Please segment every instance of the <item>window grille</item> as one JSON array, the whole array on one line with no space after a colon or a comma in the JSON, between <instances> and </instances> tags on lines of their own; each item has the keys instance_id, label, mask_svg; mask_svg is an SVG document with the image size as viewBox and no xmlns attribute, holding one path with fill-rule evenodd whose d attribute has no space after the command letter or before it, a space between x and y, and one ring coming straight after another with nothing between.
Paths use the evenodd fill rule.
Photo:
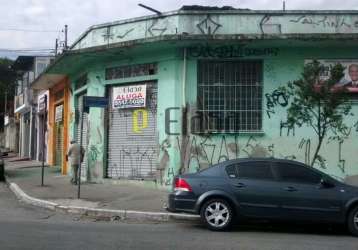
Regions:
<instances>
[{"instance_id":1,"label":"window grille","mask_svg":"<svg viewBox=\"0 0 358 250\"><path fill-rule=\"evenodd\" d=\"M108 68L105 71L105 78L106 80L119 79L125 78L142 76L151 75L155 75L157 72L157 63L151 63L147 64L140 64L123 66Z\"/></svg>"},{"instance_id":2,"label":"window grille","mask_svg":"<svg viewBox=\"0 0 358 250\"><path fill-rule=\"evenodd\" d=\"M193 133L209 133L222 132L226 133L243 132L260 132L262 128L262 62L253 60L247 61L226 61L200 60L198 63L198 107L197 116L192 123L192 129Z\"/></svg>"}]
</instances>

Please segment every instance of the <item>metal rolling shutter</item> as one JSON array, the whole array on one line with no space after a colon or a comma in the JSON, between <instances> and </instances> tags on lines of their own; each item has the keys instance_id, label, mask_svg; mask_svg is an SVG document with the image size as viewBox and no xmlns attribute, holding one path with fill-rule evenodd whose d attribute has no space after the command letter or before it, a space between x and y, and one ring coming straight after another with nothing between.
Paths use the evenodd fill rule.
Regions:
<instances>
[{"instance_id":1,"label":"metal rolling shutter","mask_svg":"<svg viewBox=\"0 0 358 250\"><path fill-rule=\"evenodd\" d=\"M81 175L83 178L87 178L87 168L88 170L87 153L88 137L87 135L88 115L87 113L83 113L84 116L83 119L82 142L82 145L85 150L85 153L83 161L81 164ZM83 96L85 96L85 94L77 96L77 103L76 112L78 112L78 118L76 122L76 141L79 145L80 142L81 130L81 115L83 104Z\"/></svg>"},{"instance_id":2,"label":"metal rolling shutter","mask_svg":"<svg viewBox=\"0 0 358 250\"><path fill-rule=\"evenodd\" d=\"M113 110L110 106L109 117L108 144L108 161L107 176L111 178L147 179L155 178L158 148L156 130L157 108L157 84L155 82L139 83L147 85L147 104L145 109L148 115L148 120L147 127L142 129L139 134L133 131L133 115L135 111L138 115L138 124L143 124L143 117L141 112L137 111L143 108L121 109Z\"/></svg>"},{"instance_id":3,"label":"metal rolling shutter","mask_svg":"<svg viewBox=\"0 0 358 250\"><path fill-rule=\"evenodd\" d=\"M62 167L63 155L63 141L64 143L63 136L63 123L62 121L60 122L56 122L56 165Z\"/></svg>"}]
</instances>

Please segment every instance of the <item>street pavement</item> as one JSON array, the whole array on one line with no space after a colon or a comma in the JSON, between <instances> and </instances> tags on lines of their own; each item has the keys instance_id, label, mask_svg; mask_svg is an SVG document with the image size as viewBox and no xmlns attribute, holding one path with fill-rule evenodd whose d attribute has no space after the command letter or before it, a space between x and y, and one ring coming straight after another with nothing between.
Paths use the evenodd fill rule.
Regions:
<instances>
[{"instance_id":1,"label":"street pavement","mask_svg":"<svg viewBox=\"0 0 358 250\"><path fill-rule=\"evenodd\" d=\"M343 227L331 227L324 225L308 226L292 224L281 224L259 223L234 226L233 231L217 233L209 231L197 220L158 223L136 220L124 220L120 218L95 216L84 213L78 214L66 214L28 205L18 201L5 184L0 183L0 249L147 249L151 248L164 249L297 249L331 249L358 250L358 238L351 237ZM83 185L81 199L76 199L77 187L70 184L69 177L61 175L59 167L45 167L45 187L40 186L41 176L40 162L28 161L22 161L10 162L14 157L6 158L5 171L10 180L18 184L27 194L37 198L43 199L67 205L112 209L125 209L141 211L164 212L168 191L160 188L154 184L136 184L124 181L118 182L107 182L100 184L91 184L87 183Z\"/></svg>"},{"instance_id":2,"label":"street pavement","mask_svg":"<svg viewBox=\"0 0 358 250\"><path fill-rule=\"evenodd\" d=\"M41 186L41 163L36 161L13 161L17 159L17 156L5 158L5 173L9 182L14 182L27 194L33 197L50 201L66 206L73 206L106 209L114 209L143 211L160 212L166 212L165 208L167 203L168 190L153 182L114 180L109 180L99 184L91 183L83 183L81 186L81 199L77 199L77 186L71 184L69 176L62 175L59 167L45 167L44 182L44 187Z\"/></svg>"},{"instance_id":3,"label":"street pavement","mask_svg":"<svg viewBox=\"0 0 358 250\"><path fill-rule=\"evenodd\" d=\"M0 249L4 250L11 249L24 249L29 250L36 249L62 249L66 250L97 249L206 249L257 249L264 250L268 249L287 250L328 250L333 249L358 250L358 238L351 237L342 228L332 229L328 227L316 226L274 225L268 224L235 226L232 231L219 233L209 231L198 223L147 223L112 221L102 221L96 218L68 215L46 210L20 203L4 183L0 183Z\"/></svg>"}]
</instances>

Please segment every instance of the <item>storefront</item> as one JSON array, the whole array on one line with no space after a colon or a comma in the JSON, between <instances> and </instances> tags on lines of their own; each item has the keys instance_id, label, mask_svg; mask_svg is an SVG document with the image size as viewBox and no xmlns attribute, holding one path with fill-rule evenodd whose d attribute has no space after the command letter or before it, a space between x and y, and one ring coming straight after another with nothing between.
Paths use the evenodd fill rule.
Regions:
<instances>
[{"instance_id":1,"label":"storefront","mask_svg":"<svg viewBox=\"0 0 358 250\"><path fill-rule=\"evenodd\" d=\"M147 179L156 179L156 168L158 149L157 126L157 84L154 80L147 82L137 82L133 84L123 84L109 87L109 91L111 103L109 110L108 133L108 160L107 177L112 178Z\"/></svg>"},{"instance_id":2,"label":"storefront","mask_svg":"<svg viewBox=\"0 0 358 250\"><path fill-rule=\"evenodd\" d=\"M82 112L83 110L83 97L86 96L86 91L83 91L75 95L75 111L76 113L75 118L76 116L75 123L75 136L73 137L76 141L76 143L80 144L81 142L81 135L82 137L82 147L87 150L88 140L88 115L86 112ZM87 158L88 153L85 153L84 156L83 160L81 164L81 177L85 179L87 178L88 162L88 156ZM83 121L82 131L81 129L81 120ZM83 115L83 118L80 116Z\"/></svg>"},{"instance_id":3,"label":"storefront","mask_svg":"<svg viewBox=\"0 0 358 250\"><path fill-rule=\"evenodd\" d=\"M58 83L49 90L49 112L48 116L49 120L48 143L48 163L51 165L55 165L60 167L63 174L67 174L67 169L66 154L68 147L69 140L68 139L68 123L70 118L69 107L69 96L70 92L68 86L67 79L65 79Z\"/></svg>"},{"instance_id":4,"label":"storefront","mask_svg":"<svg viewBox=\"0 0 358 250\"><path fill-rule=\"evenodd\" d=\"M47 152L48 144L47 146L48 130L48 124L47 119L48 115L49 97L49 93L50 92L46 91L45 92L38 95L37 106L37 125L38 123L37 130L37 160L40 161L44 160L46 163L47 159Z\"/></svg>"}]
</instances>

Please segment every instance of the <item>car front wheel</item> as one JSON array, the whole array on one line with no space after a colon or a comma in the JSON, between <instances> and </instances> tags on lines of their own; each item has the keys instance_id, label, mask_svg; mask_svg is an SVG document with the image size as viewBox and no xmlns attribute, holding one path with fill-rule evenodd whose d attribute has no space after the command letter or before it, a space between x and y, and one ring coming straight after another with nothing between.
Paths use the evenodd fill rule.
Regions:
<instances>
[{"instance_id":1,"label":"car front wheel","mask_svg":"<svg viewBox=\"0 0 358 250\"><path fill-rule=\"evenodd\" d=\"M347 225L348 223L348 228L351 234L355 236L358 236L358 206L357 206L351 210L348 216L348 220Z\"/></svg>"},{"instance_id":2,"label":"car front wheel","mask_svg":"<svg viewBox=\"0 0 358 250\"><path fill-rule=\"evenodd\" d=\"M210 230L217 231L222 231L227 229L231 226L233 218L233 212L232 208L228 202L222 199L212 199L208 201L202 206L200 214L201 218L206 225Z\"/></svg>"}]
</instances>

